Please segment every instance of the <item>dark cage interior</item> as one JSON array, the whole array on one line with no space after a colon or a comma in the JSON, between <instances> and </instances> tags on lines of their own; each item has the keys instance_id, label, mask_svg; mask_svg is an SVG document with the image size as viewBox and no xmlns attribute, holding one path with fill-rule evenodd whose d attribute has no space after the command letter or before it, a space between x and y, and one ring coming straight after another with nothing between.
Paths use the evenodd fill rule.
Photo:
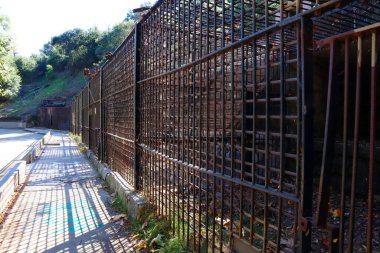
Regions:
<instances>
[{"instance_id":1,"label":"dark cage interior","mask_svg":"<svg viewBox=\"0 0 380 253\"><path fill-rule=\"evenodd\" d=\"M157 2L135 27L123 43L89 81L72 105L72 129L100 158L157 207L157 214L168 219L175 233L186 241L191 251L248 252L375 252L380 250L380 204L379 195L380 165L379 68L377 58L380 41L380 0L359 1L219 0L163 0Z\"/></svg>"}]
</instances>

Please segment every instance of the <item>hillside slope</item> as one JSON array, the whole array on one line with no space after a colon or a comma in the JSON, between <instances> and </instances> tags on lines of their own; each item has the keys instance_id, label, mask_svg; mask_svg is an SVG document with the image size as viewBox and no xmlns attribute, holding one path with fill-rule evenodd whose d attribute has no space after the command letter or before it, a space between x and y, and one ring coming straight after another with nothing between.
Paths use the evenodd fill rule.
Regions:
<instances>
[{"instance_id":1,"label":"hillside slope","mask_svg":"<svg viewBox=\"0 0 380 253\"><path fill-rule=\"evenodd\" d=\"M31 83L23 84L20 93L18 97L4 104L0 105L0 118L10 117L15 118L20 118L24 120L35 120L37 115L38 108L44 99L54 96L64 96L69 98L69 100L76 94L77 94L86 82L86 77L81 72L73 74L69 72L59 72L61 73L56 73L50 78L42 77Z\"/></svg>"}]
</instances>

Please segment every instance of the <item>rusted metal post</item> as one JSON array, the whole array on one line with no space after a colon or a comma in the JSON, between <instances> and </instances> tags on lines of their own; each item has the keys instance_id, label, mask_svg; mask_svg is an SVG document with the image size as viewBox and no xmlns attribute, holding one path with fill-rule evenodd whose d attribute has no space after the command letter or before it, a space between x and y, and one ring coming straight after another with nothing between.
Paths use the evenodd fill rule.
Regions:
<instances>
[{"instance_id":1,"label":"rusted metal post","mask_svg":"<svg viewBox=\"0 0 380 253\"><path fill-rule=\"evenodd\" d=\"M87 138L87 143L86 143L89 149L91 149L92 145L92 135L91 133L92 129L92 125L91 120L92 122L91 99L91 85L90 87L91 82L89 81L87 85L87 118L88 122L87 125L88 129Z\"/></svg>"},{"instance_id":2,"label":"rusted metal post","mask_svg":"<svg viewBox=\"0 0 380 253\"><path fill-rule=\"evenodd\" d=\"M340 213L339 243L339 252L344 252L344 244L345 222L345 201L346 195L345 191L346 183L346 177L347 155L347 147L348 125L348 118L349 82L349 41L346 37L344 45L344 93L343 126L343 140L342 163L342 167L341 172L342 170L341 183L341 196L340 207L342 211Z\"/></svg>"},{"instance_id":3,"label":"rusted metal post","mask_svg":"<svg viewBox=\"0 0 380 253\"><path fill-rule=\"evenodd\" d=\"M139 191L140 187L140 177L139 158L138 145L139 139L139 135L140 107L139 98L140 94L139 84L138 83L140 79L140 54L141 56L140 48L141 38L140 36L141 24L137 23L134 28L134 51L133 49L134 55L134 101L134 141L134 157L135 157L133 165L134 165L134 188Z\"/></svg>"},{"instance_id":4,"label":"rusted metal post","mask_svg":"<svg viewBox=\"0 0 380 253\"><path fill-rule=\"evenodd\" d=\"M84 138L84 114L83 109L84 111L83 104L84 104L83 93L84 89L82 89L81 93L80 97L81 95L81 111L80 109L81 113L81 137L83 143L84 139L83 141Z\"/></svg>"},{"instance_id":5,"label":"rusted metal post","mask_svg":"<svg viewBox=\"0 0 380 253\"><path fill-rule=\"evenodd\" d=\"M299 252L311 252L311 218L313 213L312 209L313 183L313 137L314 106L313 91L313 67L313 44L312 23L309 18L303 18L301 21L301 30L300 34L301 48L301 64L300 68L302 81L301 79L300 89L302 90L302 106L299 110L300 117L303 121L302 128L302 147L303 145L301 194L300 217L300 224L301 230L299 238L300 238L300 243Z\"/></svg>"},{"instance_id":6,"label":"rusted metal post","mask_svg":"<svg viewBox=\"0 0 380 253\"><path fill-rule=\"evenodd\" d=\"M376 96L377 88L376 90L377 76L376 72L377 68L377 58L376 37L376 33L374 30L371 37L371 83L370 114L370 151L368 183L368 214L367 237L367 252L372 252L373 223L373 190L374 186L373 183L375 163L375 139L376 125L375 127L376 119Z\"/></svg>"},{"instance_id":7,"label":"rusted metal post","mask_svg":"<svg viewBox=\"0 0 380 253\"><path fill-rule=\"evenodd\" d=\"M328 210L328 204L330 195L331 173L333 167L334 151L336 132L337 110L338 86L337 74L338 62L338 56L337 41L331 41L330 46L330 54L329 73L327 101L326 116L323 150L321 172L319 187L316 222L318 226L323 228L327 226Z\"/></svg>"},{"instance_id":8,"label":"rusted metal post","mask_svg":"<svg viewBox=\"0 0 380 253\"><path fill-rule=\"evenodd\" d=\"M355 109L354 132L353 155L352 167L351 190L350 206L349 227L349 236L348 247L347 252L349 253L353 252L353 246L354 242L353 242L355 222L355 209L356 187L356 181L358 161L359 136L360 114L361 90L361 83L362 61L362 37L363 36L359 35L357 43L357 59L356 80Z\"/></svg>"},{"instance_id":9,"label":"rusted metal post","mask_svg":"<svg viewBox=\"0 0 380 253\"><path fill-rule=\"evenodd\" d=\"M103 162L104 162L104 126L103 107L103 86L102 88L103 82L103 67L101 67L99 71L99 91L100 95L99 100L99 118L100 124L99 128L100 134L100 139L99 144L100 150L98 159Z\"/></svg>"}]
</instances>

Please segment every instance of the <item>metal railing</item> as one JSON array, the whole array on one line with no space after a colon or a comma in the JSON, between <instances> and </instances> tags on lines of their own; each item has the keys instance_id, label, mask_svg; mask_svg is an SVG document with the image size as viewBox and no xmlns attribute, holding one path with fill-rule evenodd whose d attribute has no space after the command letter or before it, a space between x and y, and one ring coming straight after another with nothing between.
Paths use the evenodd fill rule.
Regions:
<instances>
[{"instance_id":1,"label":"metal railing","mask_svg":"<svg viewBox=\"0 0 380 253\"><path fill-rule=\"evenodd\" d=\"M168 0L157 2L138 24L126 39L73 102L73 129L96 154L157 206L157 213L170 221L175 232L187 241L190 249L199 252L206 250L228 252L233 248L242 252L310 252L326 246L329 251L356 252L361 242L353 240L353 234L360 230L353 227L354 215L350 216L349 229L344 224L344 210L338 218L331 214L333 198L341 196L341 209L345 210L344 194L329 191L332 184L329 167L336 158L331 150L337 141L330 132L337 127L332 123L333 115L346 115L347 111L330 112L339 102L330 100L339 96L332 86L339 81L340 73L334 66L339 63L334 56L338 50L329 42L331 54L326 56L324 45L338 34L346 36L354 29L370 30L374 36L378 35L376 23L380 21L379 1L325 1ZM368 216L370 220L377 207L372 200L375 174L375 97L371 98L371 121L366 124L371 127L369 159L371 163L368 193ZM373 232L379 228L367 222L367 253L375 245ZM314 146L316 138L323 138L325 142L320 161ZM330 58L329 77L317 74L325 69L315 61L323 62ZM355 179L352 180L350 206L355 205ZM353 138L355 148L366 137L364 133ZM326 135L319 136L316 126L323 128L326 123ZM325 107L325 96L328 102L327 113L318 110ZM345 148L348 139L347 135L342 141ZM326 86L329 93L323 93Z\"/></svg>"}]
</instances>

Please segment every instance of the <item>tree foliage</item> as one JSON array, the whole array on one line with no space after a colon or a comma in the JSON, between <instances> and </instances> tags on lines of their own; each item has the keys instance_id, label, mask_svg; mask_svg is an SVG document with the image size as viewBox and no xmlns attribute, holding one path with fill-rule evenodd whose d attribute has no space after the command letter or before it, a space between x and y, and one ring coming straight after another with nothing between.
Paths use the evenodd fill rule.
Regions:
<instances>
[{"instance_id":1,"label":"tree foliage","mask_svg":"<svg viewBox=\"0 0 380 253\"><path fill-rule=\"evenodd\" d=\"M21 79L18 73L16 65L14 61L14 45L12 39L7 32L9 28L9 23L8 19L4 16L0 15L0 100L6 100L11 98L17 95L20 87Z\"/></svg>"},{"instance_id":2,"label":"tree foliage","mask_svg":"<svg viewBox=\"0 0 380 253\"><path fill-rule=\"evenodd\" d=\"M99 41L98 46L96 50L96 54L98 58L103 58L106 53L114 51L125 39L133 28L134 22L133 20L127 20L129 21L124 21L116 25L109 30L103 33Z\"/></svg>"},{"instance_id":3,"label":"tree foliage","mask_svg":"<svg viewBox=\"0 0 380 253\"><path fill-rule=\"evenodd\" d=\"M50 42L44 45L42 53L47 56L47 62L54 67L57 71L70 70L74 72L77 70L100 60L96 53L95 53L101 33L98 29L93 28L86 31L79 29L70 30L58 36L53 37Z\"/></svg>"},{"instance_id":4,"label":"tree foliage","mask_svg":"<svg viewBox=\"0 0 380 253\"><path fill-rule=\"evenodd\" d=\"M15 56L15 63L17 67L23 81L24 82L32 82L35 77L36 77L37 63L36 59L32 57Z\"/></svg>"},{"instance_id":5,"label":"tree foliage","mask_svg":"<svg viewBox=\"0 0 380 253\"><path fill-rule=\"evenodd\" d=\"M77 28L65 32L59 35L53 37L44 45L39 54L28 57L16 57L16 64L24 82L32 82L37 78L45 77L49 76L49 79L53 78L54 74L64 71L70 71L73 73L80 71L85 68L90 68L94 66L98 66L104 63L106 53L115 51L120 44L124 41L132 29L134 25L141 17L140 13L136 14L129 10L124 20L105 31L100 31L96 28L85 30ZM142 7L151 5L148 1L140 6ZM54 69L49 72L47 66L49 65Z\"/></svg>"}]
</instances>

